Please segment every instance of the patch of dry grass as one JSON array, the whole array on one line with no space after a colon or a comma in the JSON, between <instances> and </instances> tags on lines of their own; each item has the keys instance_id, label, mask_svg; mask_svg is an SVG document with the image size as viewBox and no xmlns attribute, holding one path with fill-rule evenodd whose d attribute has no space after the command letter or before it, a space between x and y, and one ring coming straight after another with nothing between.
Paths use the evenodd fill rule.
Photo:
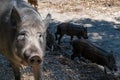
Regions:
<instances>
[{"instance_id":1,"label":"patch of dry grass","mask_svg":"<svg viewBox=\"0 0 120 80\"><path fill-rule=\"evenodd\" d=\"M47 9L53 8L59 10L60 13L65 12L78 12L82 10L83 9L82 6L86 7L87 8L97 8L97 6L110 7L116 6L120 6L120 0L56 0L58 1L54 0L41 0L39 3L41 9L44 8L49 8Z\"/></svg>"}]
</instances>

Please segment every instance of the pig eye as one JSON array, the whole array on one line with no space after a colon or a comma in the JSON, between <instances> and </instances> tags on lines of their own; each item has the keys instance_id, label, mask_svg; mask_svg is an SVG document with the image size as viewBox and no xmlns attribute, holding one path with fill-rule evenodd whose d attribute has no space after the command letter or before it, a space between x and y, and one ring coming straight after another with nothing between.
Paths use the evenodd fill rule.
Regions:
<instances>
[{"instance_id":1,"label":"pig eye","mask_svg":"<svg viewBox=\"0 0 120 80\"><path fill-rule=\"evenodd\" d=\"M38 35L40 42L43 42L43 36L41 32L38 32Z\"/></svg>"},{"instance_id":2,"label":"pig eye","mask_svg":"<svg viewBox=\"0 0 120 80\"><path fill-rule=\"evenodd\" d=\"M43 37L42 36L42 34L39 34L39 38Z\"/></svg>"},{"instance_id":3,"label":"pig eye","mask_svg":"<svg viewBox=\"0 0 120 80\"><path fill-rule=\"evenodd\" d=\"M41 38L42 37L42 33L40 32L38 32L38 37Z\"/></svg>"},{"instance_id":4,"label":"pig eye","mask_svg":"<svg viewBox=\"0 0 120 80\"><path fill-rule=\"evenodd\" d=\"M18 40L24 40L25 38L25 33L19 33L17 39Z\"/></svg>"}]
</instances>

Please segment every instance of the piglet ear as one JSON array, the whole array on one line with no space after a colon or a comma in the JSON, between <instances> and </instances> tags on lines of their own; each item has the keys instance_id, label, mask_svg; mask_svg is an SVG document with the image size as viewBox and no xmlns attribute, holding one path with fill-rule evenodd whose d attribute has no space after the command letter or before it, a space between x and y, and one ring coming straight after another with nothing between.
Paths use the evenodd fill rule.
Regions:
<instances>
[{"instance_id":1,"label":"piglet ear","mask_svg":"<svg viewBox=\"0 0 120 80\"><path fill-rule=\"evenodd\" d=\"M10 19L11 19L12 26L18 26L20 24L21 20L20 16L16 8L14 7L13 6L11 13Z\"/></svg>"},{"instance_id":2,"label":"piglet ear","mask_svg":"<svg viewBox=\"0 0 120 80\"><path fill-rule=\"evenodd\" d=\"M44 21L46 29L48 27L50 22L51 22L51 15L52 14L48 13Z\"/></svg>"}]
</instances>

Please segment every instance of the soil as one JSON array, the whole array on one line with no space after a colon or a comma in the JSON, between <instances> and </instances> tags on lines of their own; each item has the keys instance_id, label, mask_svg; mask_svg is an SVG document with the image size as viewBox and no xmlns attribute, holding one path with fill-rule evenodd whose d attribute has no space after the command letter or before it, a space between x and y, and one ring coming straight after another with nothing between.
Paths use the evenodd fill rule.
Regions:
<instances>
[{"instance_id":1,"label":"soil","mask_svg":"<svg viewBox=\"0 0 120 80\"><path fill-rule=\"evenodd\" d=\"M88 40L92 43L109 52L111 52L115 55L116 63L118 70L115 74L116 75L110 74L106 75L100 66L94 63L85 63L81 62L76 59L74 61L70 59L70 55L72 54L72 48L69 42L70 41L70 37L66 35L62 38L62 42L60 46L64 47L62 48L64 49L53 52L46 52L46 54L44 58L43 67L43 74L44 80L120 80L120 32L120 12L119 1L113 0L109 0L112 1L117 1L115 2L105 2L107 0L102 0L103 2L96 2L96 0L90 1L91 2L84 0L56 0L40 0L39 3L38 10L40 13L43 19L46 17L47 13L50 13L52 16L52 20L48 28L53 35L53 37L56 30L56 27L59 23L64 22L72 22L80 24L82 24L88 28L88 35L89 39ZM0 55L0 80L13 80L14 75L10 64L4 56ZM22 76L22 80L33 80L32 72L30 67L26 67L24 71L21 71ZM108 73L110 72L108 69Z\"/></svg>"}]
</instances>

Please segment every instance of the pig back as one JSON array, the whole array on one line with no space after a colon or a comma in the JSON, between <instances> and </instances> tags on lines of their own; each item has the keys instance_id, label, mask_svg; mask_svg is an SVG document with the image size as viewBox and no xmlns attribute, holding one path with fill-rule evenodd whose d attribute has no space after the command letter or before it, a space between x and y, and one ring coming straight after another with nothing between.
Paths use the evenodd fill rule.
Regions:
<instances>
[{"instance_id":1,"label":"pig back","mask_svg":"<svg viewBox=\"0 0 120 80\"><path fill-rule=\"evenodd\" d=\"M81 55L83 57L92 61L93 62L103 65L107 65L108 62L109 64L108 60L108 56L111 54L109 53L95 45L94 45L88 41L83 39L79 40L75 40L74 43L75 44L77 44L73 46L77 46L73 48L79 48L78 51Z\"/></svg>"},{"instance_id":2,"label":"pig back","mask_svg":"<svg viewBox=\"0 0 120 80\"><path fill-rule=\"evenodd\" d=\"M81 34L83 27L82 25L75 23L68 23L68 26L67 29L68 27L67 32L69 35L76 35Z\"/></svg>"}]
</instances>

